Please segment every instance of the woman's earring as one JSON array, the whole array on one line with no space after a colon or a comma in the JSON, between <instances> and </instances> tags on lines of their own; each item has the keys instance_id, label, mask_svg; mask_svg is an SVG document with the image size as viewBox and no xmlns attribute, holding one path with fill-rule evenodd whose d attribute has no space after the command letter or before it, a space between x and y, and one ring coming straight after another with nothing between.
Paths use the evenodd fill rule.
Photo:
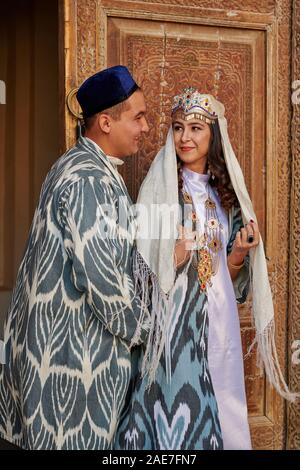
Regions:
<instances>
[{"instance_id":1,"label":"woman's earring","mask_svg":"<svg viewBox=\"0 0 300 470\"><path fill-rule=\"evenodd\" d=\"M215 176L212 172L210 168L210 166L208 166L208 171L207 172L211 179L214 180L215 178Z\"/></svg>"}]
</instances>

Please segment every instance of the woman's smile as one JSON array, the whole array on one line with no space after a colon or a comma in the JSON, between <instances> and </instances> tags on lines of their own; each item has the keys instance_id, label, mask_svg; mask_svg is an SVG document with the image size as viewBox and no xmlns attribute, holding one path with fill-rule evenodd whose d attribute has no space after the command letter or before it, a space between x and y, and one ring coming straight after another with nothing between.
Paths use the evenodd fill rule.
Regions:
<instances>
[{"instance_id":1,"label":"woman's smile","mask_svg":"<svg viewBox=\"0 0 300 470\"><path fill-rule=\"evenodd\" d=\"M195 149L195 147L187 146L184 146L180 147L180 150L184 152L188 152Z\"/></svg>"}]
</instances>

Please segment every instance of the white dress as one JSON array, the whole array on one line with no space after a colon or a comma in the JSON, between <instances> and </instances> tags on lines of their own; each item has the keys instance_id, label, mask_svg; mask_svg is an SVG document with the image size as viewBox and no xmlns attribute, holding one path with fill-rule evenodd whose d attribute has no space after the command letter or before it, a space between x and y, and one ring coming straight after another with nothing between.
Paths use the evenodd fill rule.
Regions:
<instances>
[{"instance_id":1,"label":"white dress","mask_svg":"<svg viewBox=\"0 0 300 470\"><path fill-rule=\"evenodd\" d=\"M220 261L217 273L212 279L212 286L208 288L209 333L208 340L208 359L214 390L218 405L220 421L224 445L224 449L244 450L251 449L251 443L247 412L244 376L243 358L238 311L233 286L227 264L227 258L226 247L229 239L228 228L228 218L220 203L219 199L215 191L210 186L210 196L215 201L218 218L223 227L221 234L223 249L219 252ZM209 176L205 174L200 174L187 169L183 169L184 190L191 195L198 219L198 231L204 232L205 211L204 202L207 198L207 184Z\"/></svg>"}]
</instances>

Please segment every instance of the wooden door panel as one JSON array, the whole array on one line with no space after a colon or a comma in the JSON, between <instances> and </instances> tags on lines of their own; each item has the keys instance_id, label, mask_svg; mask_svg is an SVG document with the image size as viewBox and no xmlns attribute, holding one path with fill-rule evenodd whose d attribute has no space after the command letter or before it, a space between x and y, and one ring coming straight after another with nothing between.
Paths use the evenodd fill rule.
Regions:
<instances>
[{"instance_id":1,"label":"wooden door panel","mask_svg":"<svg viewBox=\"0 0 300 470\"><path fill-rule=\"evenodd\" d=\"M264 188L265 140L264 122L265 110L265 81L264 32L200 26L190 26L165 23L114 18L108 18L107 31L107 42L110 53L107 58L107 65L111 66L120 63L126 64L142 87L146 97L148 108L147 116L151 127L142 151L132 164L135 169L134 178L130 177L127 182L131 193L134 197L158 148L163 144L170 121L171 97L186 86L192 85L207 93L217 94L220 100L225 104L231 140L244 172L247 186L251 192L254 203L258 208L260 228L264 236L265 216Z\"/></svg>"},{"instance_id":2,"label":"wooden door panel","mask_svg":"<svg viewBox=\"0 0 300 470\"><path fill-rule=\"evenodd\" d=\"M265 160L264 142L265 136L263 121L264 120L265 98L263 91L265 89L264 34L260 31L254 31L194 25L187 25L118 18L109 18L107 28L107 47L110 52L107 64L110 66L122 63L127 65L144 91L148 109L147 115L151 131L144 139L141 151L132 158L128 158L123 168L123 175L131 194L135 198L152 160L165 139L170 122L171 98L186 86L194 86L205 93L217 94L220 100L225 104L228 124L233 146L243 169L247 185L258 211L259 223L264 237L265 217L264 172ZM264 411L264 378L255 364L255 354L245 362L247 396L250 415L262 415ZM245 354L254 337L254 333L251 327L249 308L240 309L243 343Z\"/></svg>"}]
</instances>

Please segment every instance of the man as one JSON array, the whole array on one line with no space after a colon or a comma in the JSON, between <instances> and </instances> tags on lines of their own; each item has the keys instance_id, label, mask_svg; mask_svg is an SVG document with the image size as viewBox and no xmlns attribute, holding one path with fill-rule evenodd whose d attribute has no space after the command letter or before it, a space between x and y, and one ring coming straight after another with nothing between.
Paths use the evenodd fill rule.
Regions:
<instances>
[{"instance_id":1,"label":"man","mask_svg":"<svg viewBox=\"0 0 300 470\"><path fill-rule=\"evenodd\" d=\"M149 318L147 310L136 295L132 269L134 223L130 208L131 202L123 181L116 168L119 160L113 157L124 157L138 151L141 135L149 130L145 117L146 108L143 94L125 67L117 66L98 73L86 80L78 91L77 97L83 111L86 129L85 137L80 137L76 145L55 163L44 182L25 253L19 272L5 328L6 364L1 368L0 385L0 433L3 438L26 449L106 449L111 448L131 375L130 347L146 339Z\"/></svg>"}]
</instances>

